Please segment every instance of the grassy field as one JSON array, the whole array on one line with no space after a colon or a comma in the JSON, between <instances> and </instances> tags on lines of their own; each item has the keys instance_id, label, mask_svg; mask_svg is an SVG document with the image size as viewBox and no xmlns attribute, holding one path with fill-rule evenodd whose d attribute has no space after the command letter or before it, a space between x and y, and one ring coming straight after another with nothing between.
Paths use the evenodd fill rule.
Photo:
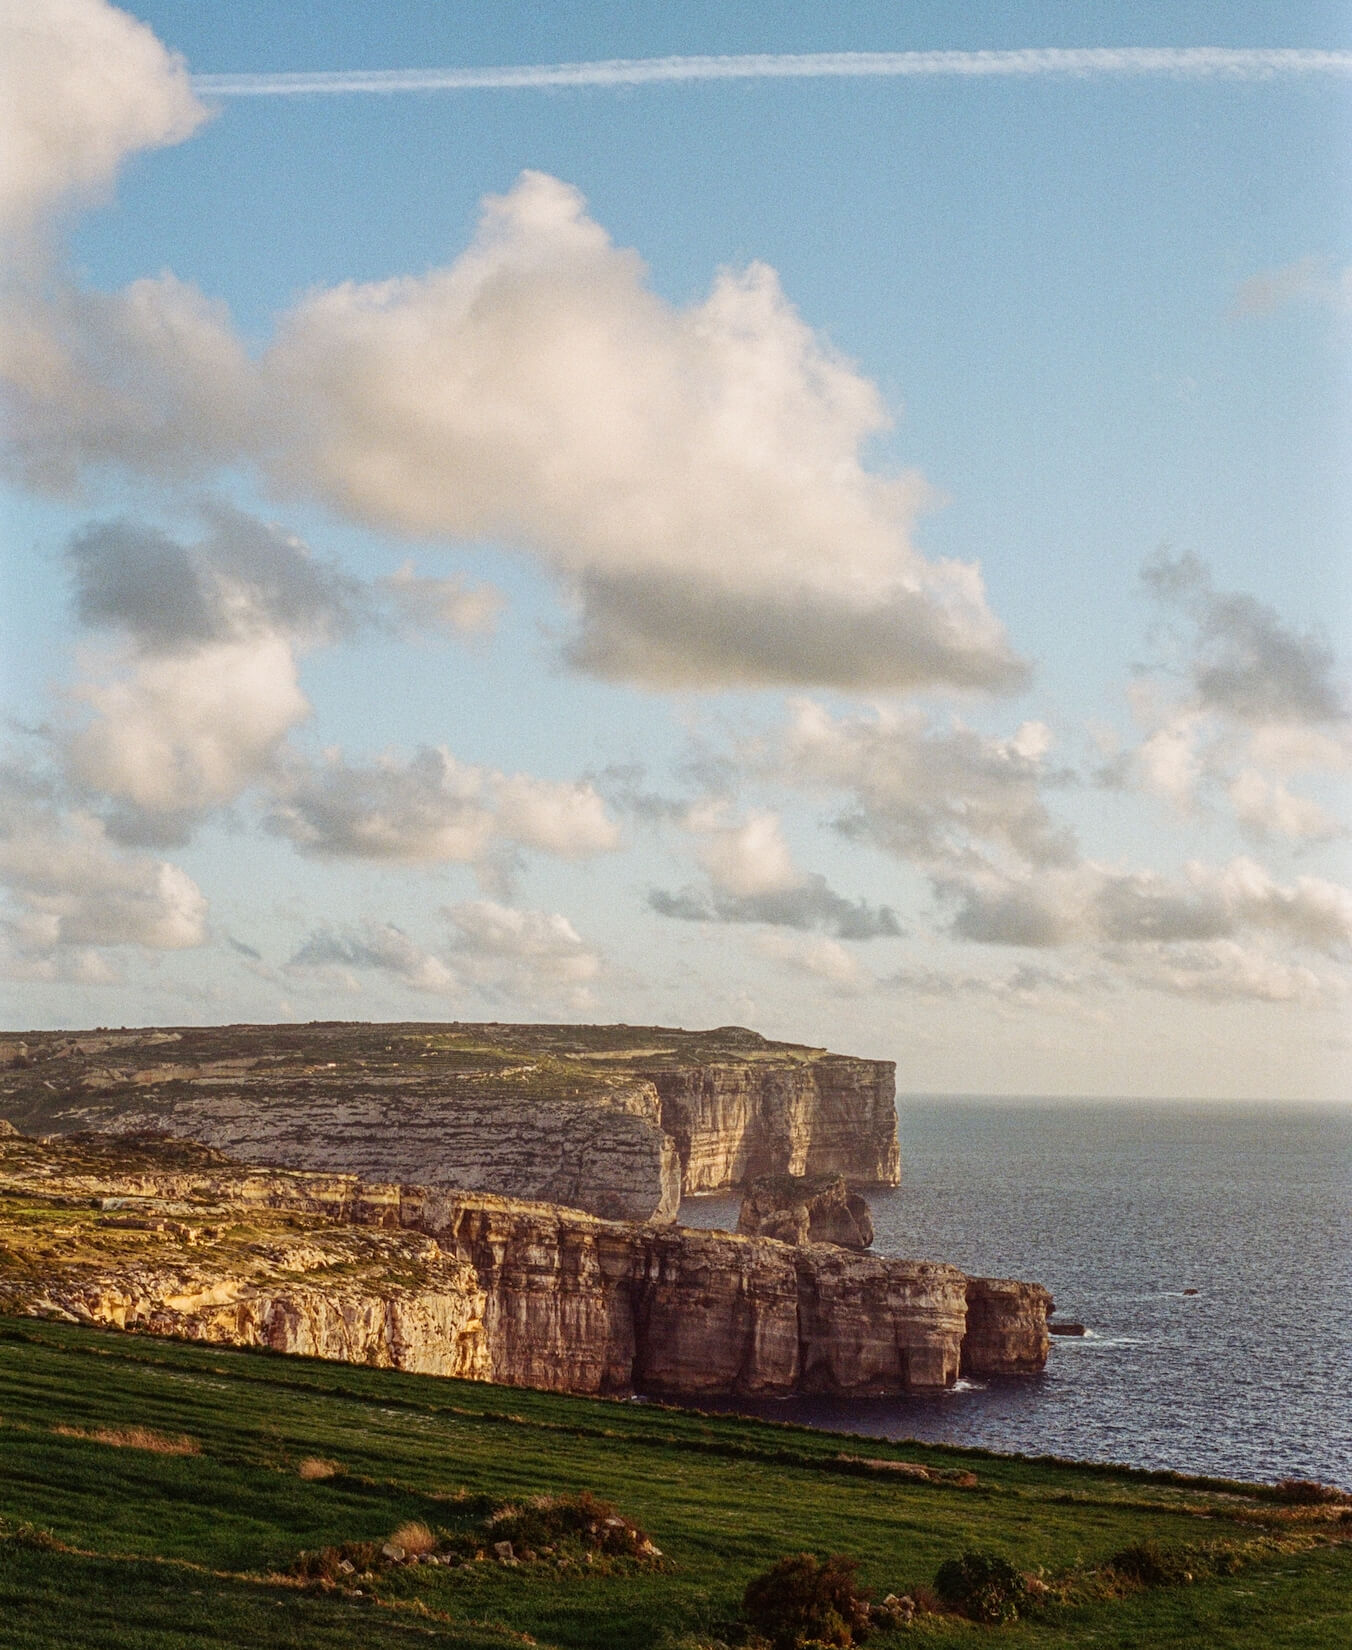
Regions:
<instances>
[{"instance_id":1,"label":"grassy field","mask_svg":"<svg viewBox=\"0 0 1352 1650\"><path fill-rule=\"evenodd\" d=\"M868 1644L1067 1645L1332 1650L1352 1642L1352 1519L1340 1508L1291 1504L1262 1489L916 1445L896 1445L635 1404L607 1403L11 1319L0 1321L0 1645L22 1647L306 1646L555 1646L562 1650L686 1650L737 1637L735 1621L745 1583L782 1555L802 1550L851 1554L876 1595L932 1585L937 1566L969 1546L989 1549L1044 1577L1052 1593L1032 1617L994 1629L941 1613L869 1637ZM491 1506L589 1490L648 1532L664 1556L558 1567L552 1559L507 1566L492 1558ZM334 1583L303 1579L301 1553L387 1539L406 1522L421 1522L465 1563L407 1565L361 1559ZM1147 1540L1187 1557L1196 1578L1168 1586L1129 1583L1108 1566L1111 1556ZM897 1473L895 1461L927 1465L929 1480Z\"/></svg>"}]
</instances>

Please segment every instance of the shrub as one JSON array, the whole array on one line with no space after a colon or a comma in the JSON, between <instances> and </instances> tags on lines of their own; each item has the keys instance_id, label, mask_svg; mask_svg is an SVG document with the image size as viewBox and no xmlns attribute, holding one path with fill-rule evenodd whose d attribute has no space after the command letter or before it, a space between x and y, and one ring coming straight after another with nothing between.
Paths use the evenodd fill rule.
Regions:
<instances>
[{"instance_id":1,"label":"shrub","mask_svg":"<svg viewBox=\"0 0 1352 1650\"><path fill-rule=\"evenodd\" d=\"M1109 1561L1110 1566L1119 1576L1144 1586L1175 1585L1192 1580L1193 1562L1186 1548L1171 1547L1153 1540L1146 1540L1116 1552Z\"/></svg>"},{"instance_id":2,"label":"shrub","mask_svg":"<svg viewBox=\"0 0 1352 1650\"><path fill-rule=\"evenodd\" d=\"M811 1552L787 1556L749 1583L743 1596L742 1617L749 1627L766 1636L775 1650L799 1650L810 1643L836 1647L851 1647L866 1635L869 1622L868 1595L855 1584L856 1560L836 1554L821 1561Z\"/></svg>"},{"instance_id":3,"label":"shrub","mask_svg":"<svg viewBox=\"0 0 1352 1650\"><path fill-rule=\"evenodd\" d=\"M1026 1578L1006 1558L991 1552L969 1548L956 1558L945 1561L935 1574L935 1589L945 1602L972 1620L992 1624L1011 1623L1030 1608L1032 1599Z\"/></svg>"},{"instance_id":4,"label":"shrub","mask_svg":"<svg viewBox=\"0 0 1352 1650\"><path fill-rule=\"evenodd\" d=\"M379 1545L374 1542L348 1542L340 1545L327 1547L317 1551L303 1551L291 1566L290 1574L305 1582L327 1584L344 1582L356 1574L362 1574L373 1569L379 1561Z\"/></svg>"},{"instance_id":5,"label":"shrub","mask_svg":"<svg viewBox=\"0 0 1352 1650\"><path fill-rule=\"evenodd\" d=\"M1324 1505L1345 1503L1351 1499L1345 1492L1335 1487L1310 1480L1298 1479L1283 1479L1274 1486L1276 1498L1289 1504L1304 1505Z\"/></svg>"}]
</instances>

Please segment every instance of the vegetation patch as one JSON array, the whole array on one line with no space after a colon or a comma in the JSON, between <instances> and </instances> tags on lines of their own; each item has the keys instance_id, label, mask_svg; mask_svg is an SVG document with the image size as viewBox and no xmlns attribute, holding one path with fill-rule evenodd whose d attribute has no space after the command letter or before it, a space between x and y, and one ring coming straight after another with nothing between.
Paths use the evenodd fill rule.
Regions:
<instances>
[{"instance_id":1,"label":"vegetation patch","mask_svg":"<svg viewBox=\"0 0 1352 1650\"><path fill-rule=\"evenodd\" d=\"M1275 1489L822 1433L652 1405L601 1401L18 1319L0 1319L0 1637L15 1650L147 1650L148 1645L237 1644L260 1650L378 1650L415 1641L454 1650L532 1643L544 1650L766 1650L772 1636L741 1615L750 1585L782 1555L810 1555L808 1601L823 1594L837 1617L768 1625L809 1642L885 1646L1149 1646L1149 1650L1343 1650L1352 1640L1352 1525L1340 1500L1280 1500ZM971 1551L1003 1558L1038 1607L998 1626L979 1625L938 1595L936 1569ZM201 1453L177 1455L79 1442L99 1431L125 1433L127 1416L158 1437L197 1439ZM980 1489L958 1489L951 1475L976 1467ZM771 1593L783 1605L794 1578L781 1573ZM310 1480L306 1461L338 1469ZM830 1592L843 1567L850 1591Z\"/></svg>"},{"instance_id":2,"label":"vegetation patch","mask_svg":"<svg viewBox=\"0 0 1352 1650\"><path fill-rule=\"evenodd\" d=\"M956 1557L945 1561L935 1573L934 1586L940 1598L956 1611L974 1621L994 1625L1012 1622L1030 1611L1036 1601L1036 1594L1028 1577L1006 1558L995 1552L969 1548Z\"/></svg>"},{"instance_id":3,"label":"vegetation patch","mask_svg":"<svg viewBox=\"0 0 1352 1650\"><path fill-rule=\"evenodd\" d=\"M142 1426L85 1428L58 1423L50 1431L60 1436L81 1438L113 1447L136 1449L162 1455L198 1455L201 1447L197 1440L185 1434L167 1435Z\"/></svg>"},{"instance_id":4,"label":"vegetation patch","mask_svg":"<svg viewBox=\"0 0 1352 1650\"><path fill-rule=\"evenodd\" d=\"M857 1581L858 1560L838 1553L821 1559L809 1551L787 1556L748 1583L742 1599L741 1619L775 1650L800 1650L807 1646L851 1647L867 1638L871 1624L870 1595Z\"/></svg>"}]
</instances>

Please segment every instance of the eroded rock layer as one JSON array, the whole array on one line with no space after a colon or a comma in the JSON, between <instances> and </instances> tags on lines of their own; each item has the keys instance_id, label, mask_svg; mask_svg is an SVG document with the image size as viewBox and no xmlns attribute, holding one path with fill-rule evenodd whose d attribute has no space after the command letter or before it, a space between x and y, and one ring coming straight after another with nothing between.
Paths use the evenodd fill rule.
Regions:
<instances>
[{"instance_id":1,"label":"eroded rock layer","mask_svg":"<svg viewBox=\"0 0 1352 1650\"><path fill-rule=\"evenodd\" d=\"M850 1190L843 1175L815 1176L762 1176L747 1184L739 1211L738 1230L748 1235L761 1235L792 1243L823 1242L861 1251L873 1243L873 1223L866 1199Z\"/></svg>"},{"instance_id":2,"label":"eroded rock layer","mask_svg":"<svg viewBox=\"0 0 1352 1650\"><path fill-rule=\"evenodd\" d=\"M705 1033L627 1027L316 1024L50 1034L0 1038L0 1115L29 1132L162 1132L212 1145L241 1161L304 1169L353 1171L368 1178L444 1185L569 1206L614 1219L674 1219L682 1192L708 1190L767 1173L842 1173L857 1182L895 1184L899 1177L892 1066L769 1041L737 1027Z\"/></svg>"},{"instance_id":3,"label":"eroded rock layer","mask_svg":"<svg viewBox=\"0 0 1352 1650\"><path fill-rule=\"evenodd\" d=\"M947 1386L966 1364L986 1374L1028 1368L1040 1310L1044 1359L1047 1294L1035 1286L969 1280L954 1267L858 1254L835 1247L605 1219L567 1209L442 1188L365 1182L356 1176L244 1168L207 1149L187 1143L80 1135L45 1141L0 1137L0 1305L10 1312L56 1312L87 1321L562 1391L688 1397L726 1393L884 1394ZM971 1300L979 1302L980 1345L966 1345Z\"/></svg>"}]
</instances>

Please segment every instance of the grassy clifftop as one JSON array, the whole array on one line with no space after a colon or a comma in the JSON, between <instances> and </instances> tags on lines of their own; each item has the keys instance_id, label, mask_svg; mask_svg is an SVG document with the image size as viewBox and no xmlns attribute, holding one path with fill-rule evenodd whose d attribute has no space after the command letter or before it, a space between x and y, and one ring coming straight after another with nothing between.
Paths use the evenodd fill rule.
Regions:
<instances>
[{"instance_id":1,"label":"grassy clifftop","mask_svg":"<svg viewBox=\"0 0 1352 1650\"><path fill-rule=\"evenodd\" d=\"M923 1615L867 1642L979 1645L992 1630L1012 1645L1339 1647L1352 1637L1352 1523L1343 1507L1291 1504L1262 1489L829 1435L641 1405L599 1402L17 1320L0 1320L0 1643L20 1647L307 1646L539 1646L687 1650L730 1636L745 1583L780 1555L802 1550L852 1554L876 1594L910 1592L930 1584L940 1563L968 1547L984 1547L1045 1578L1050 1598L1029 1620L990 1630L948 1614ZM610 1502L661 1549L661 1558L567 1555L566 1543L509 1565L493 1554L493 1511L585 1491ZM1162 1554L1196 1554L1194 1581L1147 1585L1111 1567L1112 1556L1151 1541ZM425 1526L445 1563L390 1563L378 1547L404 1526Z\"/></svg>"}]
</instances>

